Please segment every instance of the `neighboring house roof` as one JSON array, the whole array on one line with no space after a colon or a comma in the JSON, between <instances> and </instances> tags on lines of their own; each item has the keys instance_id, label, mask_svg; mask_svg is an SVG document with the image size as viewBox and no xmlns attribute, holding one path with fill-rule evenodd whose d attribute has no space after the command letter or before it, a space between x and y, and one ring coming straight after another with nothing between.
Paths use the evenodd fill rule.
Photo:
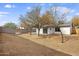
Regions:
<instances>
[{"instance_id":1,"label":"neighboring house roof","mask_svg":"<svg viewBox=\"0 0 79 59\"><path fill-rule=\"evenodd\" d=\"M24 29L24 27L20 27L20 29Z\"/></svg>"},{"instance_id":2,"label":"neighboring house roof","mask_svg":"<svg viewBox=\"0 0 79 59\"><path fill-rule=\"evenodd\" d=\"M61 27L71 27L71 25L69 24L62 24L57 26Z\"/></svg>"}]
</instances>

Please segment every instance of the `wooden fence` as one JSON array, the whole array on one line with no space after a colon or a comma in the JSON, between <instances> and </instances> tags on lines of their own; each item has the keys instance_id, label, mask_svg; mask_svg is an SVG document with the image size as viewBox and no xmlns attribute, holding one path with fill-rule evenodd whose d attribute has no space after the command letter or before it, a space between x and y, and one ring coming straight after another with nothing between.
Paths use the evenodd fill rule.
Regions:
<instances>
[{"instance_id":1,"label":"wooden fence","mask_svg":"<svg viewBox=\"0 0 79 59\"><path fill-rule=\"evenodd\" d=\"M16 32L16 30L6 28L0 27L0 33L4 33L15 34Z\"/></svg>"},{"instance_id":2,"label":"wooden fence","mask_svg":"<svg viewBox=\"0 0 79 59\"><path fill-rule=\"evenodd\" d=\"M13 30L15 29L3 28L5 27L0 27L0 33L4 33L15 34L17 33L17 29ZM29 29L21 29L18 31L20 34L27 33L29 32Z\"/></svg>"}]
</instances>

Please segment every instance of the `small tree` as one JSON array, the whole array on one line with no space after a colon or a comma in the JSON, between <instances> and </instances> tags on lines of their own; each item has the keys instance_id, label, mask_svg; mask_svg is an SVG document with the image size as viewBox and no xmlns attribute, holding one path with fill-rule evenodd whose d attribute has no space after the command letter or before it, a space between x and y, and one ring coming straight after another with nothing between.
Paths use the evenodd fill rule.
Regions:
<instances>
[{"instance_id":1,"label":"small tree","mask_svg":"<svg viewBox=\"0 0 79 59\"><path fill-rule=\"evenodd\" d=\"M53 18L51 19L54 19L55 23L55 27L59 27L60 24L64 24L65 22L66 16L68 15L69 11L64 11L62 12L64 13L60 12L60 9L59 11L57 6L53 6L55 7L51 7L50 10L49 10ZM62 42L61 40L62 44L64 42L63 35L61 31L62 30L60 30L62 38ZM62 9L61 8L61 10L62 10Z\"/></svg>"},{"instance_id":2,"label":"small tree","mask_svg":"<svg viewBox=\"0 0 79 59\"><path fill-rule=\"evenodd\" d=\"M7 24L3 25L3 27L11 29L16 29L16 27L17 27L15 23L5 23Z\"/></svg>"}]
</instances>

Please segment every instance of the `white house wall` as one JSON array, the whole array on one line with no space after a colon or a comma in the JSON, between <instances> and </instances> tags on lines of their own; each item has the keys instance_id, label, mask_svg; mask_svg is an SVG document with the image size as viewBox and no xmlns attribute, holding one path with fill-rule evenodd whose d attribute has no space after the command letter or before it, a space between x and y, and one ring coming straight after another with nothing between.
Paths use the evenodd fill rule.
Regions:
<instances>
[{"instance_id":1,"label":"white house wall","mask_svg":"<svg viewBox=\"0 0 79 59\"><path fill-rule=\"evenodd\" d=\"M40 34L43 34L43 28L40 29Z\"/></svg>"},{"instance_id":2,"label":"white house wall","mask_svg":"<svg viewBox=\"0 0 79 59\"><path fill-rule=\"evenodd\" d=\"M37 28L31 28L36 30L36 32L33 32L32 30L32 34L37 34L38 30Z\"/></svg>"},{"instance_id":3,"label":"white house wall","mask_svg":"<svg viewBox=\"0 0 79 59\"><path fill-rule=\"evenodd\" d=\"M36 28L36 34L38 34L38 28Z\"/></svg>"},{"instance_id":4,"label":"white house wall","mask_svg":"<svg viewBox=\"0 0 79 59\"><path fill-rule=\"evenodd\" d=\"M43 34L43 28L40 28L39 34ZM36 32L33 32L33 34L38 34L38 28L36 28Z\"/></svg>"},{"instance_id":5,"label":"white house wall","mask_svg":"<svg viewBox=\"0 0 79 59\"><path fill-rule=\"evenodd\" d=\"M61 27L60 29L63 35L64 34L70 35L71 34L70 29L71 31L71 27Z\"/></svg>"},{"instance_id":6,"label":"white house wall","mask_svg":"<svg viewBox=\"0 0 79 59\"><path fill-rule=\"evenodd\" d=\"M52 29L48 28L47 30L47 34L51 34L55 32L55 28L50 28ZM39 34L45 34L43 32L43 28L40 28ZM36 32L33 32L33 34L38 34L38 28L36 28Z\"/></svg>"},{"instance_id":7,"label":"white house wall","mask_svg":"<svg viewBox=\"0 0 79 59\"><path fill-rule=\"evenodd\" d=\"M55 28L48 28L48 34L53 34L55 32Z\"/></svg>"},{"instance_id":8,"label":"white house wall","mask_svg":"<svg viewBox=\"0 0 79 59\"><path fill-rule=\"evenodd\" d=\"M63 35L64 34L70 35L71 33L71 27L61 27L60 29ZM51 34L55 33L55 28L50 28L52 29L48 28L47 30L47 34ZM39 34L45 34L43 32L43 28L41 28L39 32ZM36 29L36 32L32 32L32 34L38 34L38 28L34 28Z\"/></svg>"}]
</instances>

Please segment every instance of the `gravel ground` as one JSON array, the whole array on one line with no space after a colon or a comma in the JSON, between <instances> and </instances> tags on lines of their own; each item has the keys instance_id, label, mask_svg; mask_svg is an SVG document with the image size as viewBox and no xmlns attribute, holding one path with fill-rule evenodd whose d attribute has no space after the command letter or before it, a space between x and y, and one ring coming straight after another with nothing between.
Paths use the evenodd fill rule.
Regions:
<instances>
[{"instance_id":1,"label":"gravel ground","mask_svg":"<svg viewBox=\"0 0 79 59\"><path fill-rule=\"evenodd\" d=\"M53 49L51 49L42 45L40 45L36 43L35 43L32 41L28 40L18 37L14 36L16 35L6 34L1 34L0 37L0 55L5 56L5 55L8 56L69 56L69 55L55 50Z\"/></svg>"},{"instance_id":2,"label":"gravel ground","mask_svg":"<svg viewBox=\"0 0 79 59\"><path fill-rule=\"evenodd\" d=\"M19 36L26 39L26 40L29 40L39 44L47 47L52 49L66 53L73 56L79 56L79 35L75 34L69 35L63 35L64 41L64 43L61 43L62 39L60 34L54 34L45 36L47 35L44 36L43 34L42 36L40 35L41 36L36 35L24 34L20 34L22 35L17 35ZM27 38L28 38L29 39L27 39Z\"/></svg>"}]
</instances>

